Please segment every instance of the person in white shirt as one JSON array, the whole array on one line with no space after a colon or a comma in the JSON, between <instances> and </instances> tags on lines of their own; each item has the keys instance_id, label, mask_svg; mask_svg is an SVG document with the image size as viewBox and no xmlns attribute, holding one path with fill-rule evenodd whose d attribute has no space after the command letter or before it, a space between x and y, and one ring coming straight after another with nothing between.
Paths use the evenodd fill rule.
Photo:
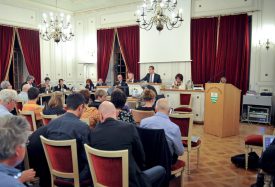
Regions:
<instances>
[{"instance_id":1,"label":"person in white shirt","mask_svg":"<svg viewBox=\"0 0 275 187\"><path fill-rule=\"evenodd\" d=\"M7 115L13 115L10 112L15 108L17 99L17 92L15 90L9 89L4 89L0 91L0 117Z\"/></svg>"},{"instance_id":2,"label":"person in white shirt","mask_svg":"<svg viewBox=\"0 0 275 187\"><path fill-rule=\"evenodd\" d=\"M128 79L125 81L128 83L136 83L137 82L134 78L134 73L130 72L127 73Z\"/></svg>"},{"instance_id":3,"label":"person in white shirt","mask_svg":"<svg viewBox=\"0 0 275 187\"><path fill-rule=\"evenodd\" d=\"M24 103L28 101L29 99L28 98L28 94L27 93L31 86L29 84L25 84L24 86L23 84L22 90L18 95L18 99L22 101L24 101Z\"/></svg>"},{"instance_id":4,"label":"person in white shirt","mask_svg":"<svg viewBox=\"0 0 275 187\"><path fill-rule=\"evenodd\" d=\"M183 82L183 75L179 73L175 76L175 81L174 81L172 86L174 87L172 88L181 89L185 90L186 87L184 83Z\"/></svg>"}]
</instances>

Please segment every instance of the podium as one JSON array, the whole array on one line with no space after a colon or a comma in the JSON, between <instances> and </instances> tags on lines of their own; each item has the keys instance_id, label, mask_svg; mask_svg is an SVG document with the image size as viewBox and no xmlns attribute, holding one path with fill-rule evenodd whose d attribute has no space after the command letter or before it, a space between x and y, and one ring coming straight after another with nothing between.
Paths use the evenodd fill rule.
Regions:
<instances>
[{"instance_id":1,"label":"podium","mask_svg":"<svg viewBox=\"0 0 275 187\"><path fill-rule=\"evenodd\" d=\"M240 106L241 90L240 90L231 84L215 83L206 83L205 98L205 113L204 128L204 132L213 135L220 137L227 137L237 135L239 134L240 116Z\"/></svg>"}]
</instances>

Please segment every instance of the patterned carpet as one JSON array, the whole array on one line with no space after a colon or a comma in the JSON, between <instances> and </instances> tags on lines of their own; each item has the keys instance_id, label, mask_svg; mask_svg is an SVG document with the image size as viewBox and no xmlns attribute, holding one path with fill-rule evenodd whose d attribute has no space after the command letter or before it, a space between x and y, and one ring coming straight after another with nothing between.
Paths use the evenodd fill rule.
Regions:
<instances>
[{"instance_id":1,"label":"patterned carpet","mask_svg":"<svg viewBox=\"0 0 275 187\"><path fill-rule=\"evenodd\" d=\"M244 153L244 137L249 134L272 134L273 128L269 126L261 126L257 125L241 124L240 129L240 135L232 137L226 138L221 138L213 136L208 134L204 134L203 129L203 125L194 125L193 134L201 137L202 143L200 150L200 160L198 170L196 167L196 151L191 152L191 162L190 164L191 174L184 173L184 187L245 187L249 186L256 181L256 175L257 171L246 171L240 168L236 168L231 162L230 158L234 155ZM170 187L180 187L180 178L174 178L170 183ZM183 157L183 160L186 161L186 153ZM260 149L255 151L260 155Z\"/></svg>"}]
</instances>

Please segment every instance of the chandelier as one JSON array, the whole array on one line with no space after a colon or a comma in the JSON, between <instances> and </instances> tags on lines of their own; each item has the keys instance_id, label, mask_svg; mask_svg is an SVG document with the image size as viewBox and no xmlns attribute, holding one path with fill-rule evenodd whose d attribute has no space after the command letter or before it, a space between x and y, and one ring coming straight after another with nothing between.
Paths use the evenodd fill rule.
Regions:
<instances>
[{"instance_id":1,"label":"chandelier","mask_svg":"<svg viewBox=\"0 0 275 187\"><path fill-rule=\"evenodd\" d=\"M166 24L167 29L170 30L180 27L182 22L183 22L182 13L182 9L176 10L177 2L177 0L148 0L144 0L144 4L140 7L138 9L136 12L137 19L136 21L142 29L149 30L151 29L153 25L156 25L156 29L161 32Z\"/></svg>"},{"instance_id":2,"label":"chandelier","mask_svg":"<svg viewBox=\"0 0 275 187\"><path fill-rule=\"evenodd\" d=\"M71 41L74 35L72 31L72 26L70 22L70 15L65 16L63 13L60 13L60 15L51 13L50 11L49 15L45 14L47 13L43 13L42 25L39 25L39 30L41 38L47 41L50 41L52 38L56 43L60 42L60 40L64 42L69 41ZM57 0L56 1L56 10L57 8Z\"/></svg>"}]
</instances>

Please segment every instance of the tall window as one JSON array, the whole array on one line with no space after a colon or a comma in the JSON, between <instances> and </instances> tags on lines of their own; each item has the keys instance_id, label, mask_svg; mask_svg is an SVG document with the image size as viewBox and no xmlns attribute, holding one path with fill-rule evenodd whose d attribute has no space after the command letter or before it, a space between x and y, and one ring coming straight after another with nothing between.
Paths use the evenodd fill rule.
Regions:
<instances>
[{"instance_id":1,"label":"tall window","mask_svg":"<svg viewBox=\"0 0 275 187\"><path fill-rule=\"evenodd\" d=\"M127 70L127 68L124 61L120 48L118 40L117 35L115 36L114 53L114 80L116 80L117 75L120 74L122 75L124 80L126 80Z\"/></svg>"}]
</instances>

